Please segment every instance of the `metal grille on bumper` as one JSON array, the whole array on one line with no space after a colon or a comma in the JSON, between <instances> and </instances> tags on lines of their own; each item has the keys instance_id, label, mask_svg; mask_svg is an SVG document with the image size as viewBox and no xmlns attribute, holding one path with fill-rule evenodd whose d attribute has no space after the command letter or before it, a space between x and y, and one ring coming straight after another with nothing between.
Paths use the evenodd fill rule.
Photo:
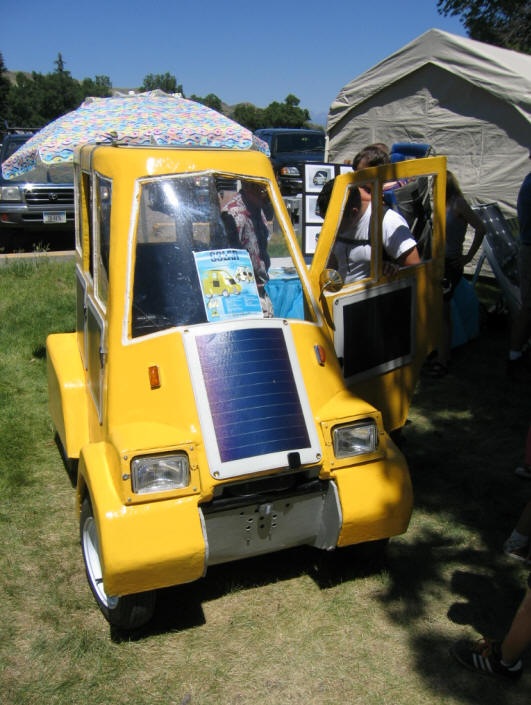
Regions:
<instances>
[{"instance_id":1,"label":"metal grille on bumper","mask_svg":"<svg viewBox=\"0 0 531 705\"><path fill-rule=\"evenodd\" d=\"M277 478L227 485L223 489L223 494L207 504L201 506L207 541L207 566L276 551L295 546L306 545L329 550L336 547L342 521L341 510L335 482L320 481L316 475L318 471L307 471Z\"/></svg>"},{"instance_id":2,"label":"metal grille on bumper","mask_svg":"<svg viewBox=\"0 0 531 705\"><path fill-rule=\"evenodd\" d=\"M38 187L24 190L24 195L26 203L30 206L43 206L45 207L57 205L71 205L73 208L74 200L74 192L73 188L60 188L56 186L44 187Z\"/></svg>"}]
</instances>

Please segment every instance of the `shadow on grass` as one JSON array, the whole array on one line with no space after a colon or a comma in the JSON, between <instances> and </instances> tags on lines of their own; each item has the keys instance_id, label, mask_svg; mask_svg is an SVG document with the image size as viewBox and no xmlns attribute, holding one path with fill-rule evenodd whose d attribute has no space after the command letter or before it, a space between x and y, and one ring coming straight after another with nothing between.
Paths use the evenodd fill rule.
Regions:
<instances>
[{"instance_id":1,"label":"shadow on grass","mask_svg":"<svg viewBox=\"0 0 531 705\"><path fill-rule=\"evenodd\" d=\"M46 346L42 344L40 344L33 348L32 353L32 357L38 359L46 359Z\"/></svg>"},{"instance_id":2,"label":"shadow on grass","mask_svg":"<svg viewBox=\"0 0 531 705\"><path fill-rule=\"evenodd\" d=\"M507 630L524 593L524 585L521 568L497 550L472 550L457 538L446 538L427 530L415 541L395 545L390 553L388 564L389 587L379 598L391 619L406 630L410 650L414 659L415 669L424 681L428 692L448 697L449 703L461 702L465 705L510 705L527 705L529 701L529 677L525 673L519 685L501 682L467 671L454 660L449 649L459 637L477 638L481 635L500 640ZM444 595L449 593L452 597L445 610L448 621L463 628L454 641L448 637L448 631L438 626L445 613L434 615L429 607L434 595ZM531 664L528 653L524 658L524 669L528 671Z\"/></svg>"},{"instance_id":3,"label":"shadow on grass","mask_svg":"<svg viewBox=\"0 0 531 705\"><path fill-rule=\"evenodd\" d=\"M60 455L63 465L72 487L76 489L77 483L77 469L78 463L77 459L69 458L66 454L66 452L58 434L59 433L55 433L54 438L55 443L59 451Z\"/></svg>"},{"instance_id":4,"label":"shadow on grass","mask_svg":"<svg viewBox=\"0 0 531 705\"><path fill-rule=\"evenodd\" d=\"M527 705L529 701L529 695L528 686L523 679L517 683L508 683L470 672L458 664L450 654L450 648L453 644L448 638L435 634L426 634L412 638L412 645L416 658L416 669L421 672L431 687L440 696L447 697L451 703L460 702L472 705Z\"/></svg>"},{"instance_id":5,"label":"shadow on grass","mask_svg":"<svg viewBox=\"0 0 531 705\"><path fill-rule=\"evenodd\" d=\"M531 484L516 477L512 471L522 458L526 434L531 418L531 380L511 383L506 376L508 329L498 325L482 330L479 340L455 350L450 375L440 380L420 380L413 404L412 422L405 428L403 450L408 459L415 493L415 510L422 518L420 536L397 542L390 558L389 571L390 587L381 599L395 623L407 624L411 650L415 657L416 669L434 693L448 694L452 702L498 704L528 702L529 692L525 675L519 685L499 683L462 669L450 656L448 636L433 629L432 624L443 615L430 614L430 596L438 592L452 594L453 601L444 609L449 622L463 627L463 636L474 634L503 638L525 591L525 570L503 555L502 545L531 495ZM531 666L528 652L524 657L524 665Z\"/></svg>"},{"instance_id":6,"label":"shadow on grass","mask_svg":"<svg viewBox=\"0 0 531 705\"><path fill-rule=\"evenodd\" d=\"M520 462L530 417L530 384L513 384L506 379L507 329L497 323L496 327L483 329L479 339L455 351L449 376L438 380L422 379L418 386L409 423L404 429L402 448L408 459L415 492L415 512L423 526L392 543L385 566L385 586L378 596L391 619L406 630L415 670L425 682L427 693L442 694L464 705L528 702L527 675L518 686L506 686L465 671L450 658L448 630L434 627L434 622L447 619L449 628L501 638L507 629L524 591L524 571L503 556L502 545L531 494L531 485L514 476L512 469ZM162 633L192 629L205 623L204 604L230 593L308 575L323 590L346 581L353 581L381 571L381 560L371 565L358 547L327 554L305 547L210 568L206 577L189 585L159 591L156 612L149 625L129 635L113 629L110 635L115 642L143 639ZM432 614L433 604L441 606L441 595L448 600L437 615ZM523 662L531 667L528 653Z\"/></svg>"},{"instance_id":7,"label":"shadow on grass","mask_svg":"<svg viewBox=\"0 0 531 705\"><path fill-rule=\"evenodd\" d=\"M330 552L326 552L308 547L300 547L210 567L205 577L193 583L157 590L157 601L153 618L147 625L132 632L127 632L111 627L111 637L114 642L141 640L158 634L195 628L206 622L202 605L232 593L293 579L306 575L312 578L320 589L327 589L344 582L364 578L382 571L386 567L385 542L349 547Z\"/></svg>"}]
</instances>

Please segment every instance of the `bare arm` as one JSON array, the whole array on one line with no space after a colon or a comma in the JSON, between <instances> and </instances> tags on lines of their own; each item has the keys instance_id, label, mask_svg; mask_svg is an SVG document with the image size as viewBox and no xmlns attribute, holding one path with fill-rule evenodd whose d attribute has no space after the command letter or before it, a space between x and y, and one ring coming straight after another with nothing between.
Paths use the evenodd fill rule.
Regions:
<instances>
[{"instance_id":1,"label":"bare arm","mask_svg":"<svg viewBox=\"0 0 531 705\"><path fill-rule=\"evenodd\" d=\"M398 258L397 262L400 267L412 266L420 263L421 262L419 254L416 246L415 246L405 252Z\"/></svg>"},{"instance_id":2,"label":"bare arm","mask_svg":"<svg viewBox=\"0 0 531 705\"><path fill-rule=\"evenodd\" d=\"M475 231L473 242L467 254L462 256L462 262L463 266L471 262L481 245L486 231L485 226L482 220L471 208L464 198L456 199L455 207L457 212Z\"/></svg>"},{"instance_id":3,"label":"bare arm","mask_svg":"<svg viewBox=\"0 0 531 705\"><path fill-rule=\"evenodd\" d=\"M413 247L404 253L394 262L384 260L383 265L383 275L392 278L397 275L400 267L405 267L418 264L421 262L417 248Z\"/></svg>"}]
</instances>

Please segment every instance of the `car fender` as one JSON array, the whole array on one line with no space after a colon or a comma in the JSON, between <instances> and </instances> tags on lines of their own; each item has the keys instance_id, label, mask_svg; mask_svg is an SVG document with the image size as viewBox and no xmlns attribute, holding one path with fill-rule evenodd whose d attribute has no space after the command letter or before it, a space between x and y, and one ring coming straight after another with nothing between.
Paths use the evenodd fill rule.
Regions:
<instances>
[{"instance_id":1,"label":"car fender","mask_svg":"<svg viewBox=\"0 0 531 705\"><path fill-rule=\"evenodd\" d=\"M85 373L77 342L77 333L50 334L46 340L48 388L49 392L49 409L51 417L67 457L72 458L79 458L81 448L89 441L89 413L88 406L89 400Z\"/></svg>"},{"instance_id":2,"label":"car fender","mask_svg":"<svg viewBox=\"0 0 531 705\"><path fill-rule=\"evenodd\" d=\"M201 578L206 569L206 546L203 527L198 506L198 496L171 498L166 500L150 501L148 496L143 504L123 505L113 481L119 470L119 460L117 452L111 444L103 442L86 445L81 451L78 472L77 500L78 512L85 496L89 495L98 531L99 549L106 594L119 596L193 581Z\"/></svg>"}]
</instances>

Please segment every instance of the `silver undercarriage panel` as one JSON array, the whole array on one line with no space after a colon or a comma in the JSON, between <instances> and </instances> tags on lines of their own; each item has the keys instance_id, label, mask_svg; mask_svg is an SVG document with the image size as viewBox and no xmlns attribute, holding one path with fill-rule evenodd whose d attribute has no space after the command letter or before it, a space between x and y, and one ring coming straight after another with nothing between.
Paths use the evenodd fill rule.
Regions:
<instances>
[{"instance_id":1,"label":"silver undercarriage panel","mask_svg":"<svg viewBox=\"0 0 531 705\"><path fill-rule=\"evenodd\" d=\"M259 498L244 505L204 511L203 516L207 542L207 565L213 565L302 545L310 545L321 549L330 550L336 547L342 520L341 509L336 485L331 481L316 486L314 491L263 500Z\"/></svg>"}]
</instances>

